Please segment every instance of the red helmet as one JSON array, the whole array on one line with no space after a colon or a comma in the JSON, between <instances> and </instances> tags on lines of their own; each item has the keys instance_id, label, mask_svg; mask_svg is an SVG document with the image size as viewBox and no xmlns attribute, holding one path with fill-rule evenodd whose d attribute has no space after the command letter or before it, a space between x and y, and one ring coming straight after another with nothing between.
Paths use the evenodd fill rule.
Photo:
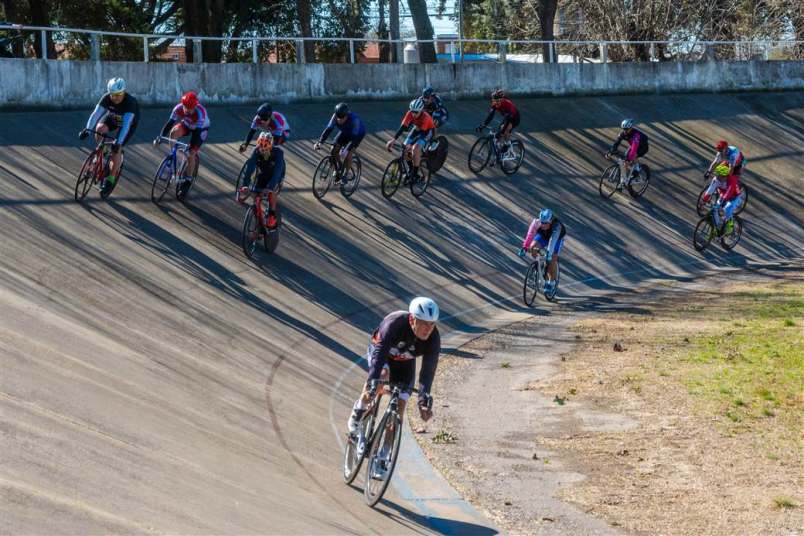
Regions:
<instances>
[{"instance_id":1,"label":"red helmet","mask_svg":"<svg viewBox=\"0 0 804 536\"><path fill-rule=\"evenodd\" d=\"M721 151L727 148L728 147L728 143L724 140L719 140L715 146L715 147L717 151Z\"/></svg>"},{"instance_id":2,"label":"red helmet","mask_svg":"<svg viewBox=\"0 0 804 536\"><path fill-rule=\"evenodd\" d=\"M195 92L189 91L182 96L181 100L181 104L186 108L190 109L194 109L198 104L198 98Z\"/></svg>"}]
</instances>

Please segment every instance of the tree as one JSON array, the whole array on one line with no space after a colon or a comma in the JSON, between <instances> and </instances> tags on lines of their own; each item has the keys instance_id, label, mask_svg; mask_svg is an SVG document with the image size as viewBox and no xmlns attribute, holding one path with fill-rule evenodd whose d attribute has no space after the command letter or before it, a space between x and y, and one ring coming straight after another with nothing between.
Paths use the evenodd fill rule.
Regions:
<instances>
[{"instance_id":1,"label":"tree","mask_svg":"<svg viewBox=\"0 0 804 536\"><path fill-rule=\"evenodd\" d=\"M540 35L542 40L550 41L554 41L554 29L555 17L558 4L558 0L538 0L538 6L537 10L540 29ZM557 60L555 48L553 47L551 54L551 47L547 44L543 44L543 57L545 62L556 62Z\"/></svg>"},{"instance_id":2,"label":"tree","mask_svg":"<svg viewBox=\"0 0 804 536\"><path fill-rule=\"evenodd\" d=\"M311 20L312 8L310 0L297 0L296 5L298 14L300 31L302 37L313 37ZM306 62L315 62L315 43L312 41L304 41L304 54Z\"/></svg>"},{"instance_id":3,"label":"tree","mask_svg":"<svg viewBox=\"0 0 804 536\"><path fill-rule=\"evenodd\" d=\"M411 13L416 34L417 40L432 40L434 36L434 31L427 10L426 0L408 0L408 5ZM434 43L419 43L420 61L424 63L436 63L437 59L435 50Z\"/></svg>"}]
</instances>

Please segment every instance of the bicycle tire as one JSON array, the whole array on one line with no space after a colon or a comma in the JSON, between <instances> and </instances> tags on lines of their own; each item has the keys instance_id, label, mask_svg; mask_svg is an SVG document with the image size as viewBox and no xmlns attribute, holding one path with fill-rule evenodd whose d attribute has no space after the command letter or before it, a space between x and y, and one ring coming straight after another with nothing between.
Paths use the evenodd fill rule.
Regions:
<instances>
[{"instance_id":1,"label":"bicycle tire","mask_svg":"<svg viewBox=\"0 0 804 536\"><path fill-rule=\"evenodd\" d=\"M396 463L399 452L399 447L401 442L402 426L401 418L397 415L386 414L383 418L377 432L374 437L367 458L364 493L364 497L367 505L371 507L375 506L380 500L386 491L391 479ZM387 420L392 417L395 422L394 434L389 463L385 473L385 477L381 482L375 494L372 483L376 481L371 475L374 459L380 446L386 435L385 431L388 427Z\"/></svg>"},{"instance_id":2,"label":"bicycle tire","mask_svg":"<svg viewBox=\"0 0 804 536\"><path fill-rule=\"evenodd\" d=\"M80 202L85 198L95 181L95 178L97 174L97 164L95 160L98 151L94 151L88 154L78 175L75 187L74 194L75 200Z\"/></svg>"},{"instance_id":3,"label":"bicycle tire","mask_svg":"<svg viewBox=\"0 0 804 536\"><path fill-rule=\"evenodd\" d=\"M470 150L468 157L468 166L470 170L476 174L478 174L484 170L489 164L492 154L492 149L490 144L491 136L486 136L477 139ZM485 156L483 156L483 151L486 150ZM473 165L473 161L478 163Z\"/></svg>"},{"instance_id":4,"label":"bicycle tire","mask_svg":"<svg viewBox=\"0 0 804 536\"><path fill-rule=\"evenodd\" d=\"M176 185L176 199L182 202L185 201L191 189L196 181L201 161L199 153L196 157L196 166L193 174L190 180ZM182 171L183 172L187 165L185 161Z\"/></svg>"},{"instance_id":5,"label":"bicycle tire","mask_svg":"<svg viewBox=\"0 0 804 536\"><path fill-rule=\"evenodd\" d=\"M366 454L365 449L361 456L357 456L357 438L352 437L351 434L347 434L347 441L344 453L343 475L345 484L350 484L356 478ZM374 430L374 423L377 416L379 405L379 400L377 400L369 414L363 420L361 424L363 428L362 432L364 438L370 438ZM352 461L350 465L350 458Z\"/></svg>"},{"instance_id":6,"label":"bicycle tire","mask_svg":"<svg viewBox=\"0 0 804 536\"><path fill-rule=\"evenodd\" d=\"M429 168L429 164L427 160L423 158L420 163L419 172L420 176L418 176L413 180L410 181L409 187L412 195L417 198L421 197L426 191L431 181L432 174Z\"/></svg>"},{"instance_id":7,"label":"bicycle tire","mask_svg":"<svg viewBox=\"0 0 804 536\"><path fill-rule=\"evenodd\" d=\"M402 174L401 172L403 167L401 159L400 157L389 162L384 172L381 183L381 191L384 198L390 199L397 191L402 181Z\"/></svg>"},{"instance_id":8,"label":"bicycle tire","mask_svg":"<svg viewBox=\"0 0 804 536\"><path fill-rule=\"evenodd\" d=\"M448 151L449 144L447 138L444 136L438 135L434 140L437 144L435 151L427 150L424 155L427 158L431 173L435 174L442 168L446 160Z\"/></svg>"},{"instance_id":9,"label":"bicycle tire","mask_svg":"<svg viewBox=\"0 0 804 536\"><path fill-rule=\"evenodd\" d=\"M312 184L312 190L315 198L321 200L329 190L333 181L331 156L326 156L321 159L314 172Z\"/></svg>"},{"instance_id":10,"label":"bicycle tire","mask_svg":"<svg viewBox=\"0 0 804 536\"><path fill-rule=\"evenodd\" d=\"M261 225L256 216L256 211L253 204L247 208L244 219L242 234L242 247L245 254L249 259L253 259L254 254L256 250L256 245L259 238L260 225Z\"/></svg>"},{"instance_id":11,"label":"bicycle tire","mask_svg":"<svg viewBox=\"0 0 804 536\"><path fill-rule=\"evenodd\" d=\"M534 260L530 265L526 273L523 286L523 301L528 307L532 307L539 289L538 288L538 282L536 274L538 263Z\"/></svg>"},{"instance_id":12,"label":"bicycle tire","mask_svg":"<svg viewBox=\"0 0 804 536\"><path fill-rule=\"evenodd\" d=\"M520 140L511 140L511 151L517 150L517 155L515 160L515 164L512 168L505 163L509 162L501 159L500 166L504 174L509 175L515 174L519 169L524 159L524 146Z\"/></svg>"},{"instance_id":13,"label":"bicycle tire","mask_svg":"<svg viewBox=\"0 0 804 536\"><path fill-rule=\"evenodd\" d=\"M124 159L121 159L120 165L115 174L115 180L111 187L105 187L101 189L100 193L101 199L107 199L112 193L119 183L120 178L125 164Z\"/></svg>"},{"instance_id":14,"label":"bicycle tire","mask_svg":"<svg viewBox=\"0 0 804 536\"><path fill-rule=\"evenodd\" d=\"M275 251L278 245L280 236L280 231L282 224L282 216L281 211L278 206L275 208L276 226L272 229L265 229L263 237L264 246L267 253L271 254Z\"/></svg>"},{"instance_id":15,"label":"bicycle tire","mask_svg":"<svg viewBox=\"0 0 804 536\"><path fill-rule=\"evenodd\" d=\"M703 199L709 187L708 185L703 188L699 194L696 204L696 210L697 214L701 217L705 217L711 211L712 205L712 200L715 194L710 198L710 202L705 202Z\"/></svg>"},{"instance_id":16,"label":"bicycle tire","mask_svg":"<svg viewBox=\"0 0 804 536\"><path fill-rule=\"evenodd\" d=\"M741 238L743 227L742 220L736 216L733 216L734 228L732 233L722 235L720 239L722 248L727 251L731 251L739 242ZM735 237L733 241L730 240L731 237Z\"/></svg>"},{"instance_id":17,"label":"bicycle tire","mask_svg":"<svg viewBox=\"0 0 804 536\"><path fill-rule=\"evenodd\" d=\"M740 206L734 213L734 215L738 215L742 213L745 209L747 205L748 201L748 190L745 185L741 184L741 192L738 196L743 198L742 204Z\"/></svg>"},{"instance_id":18,"label":"bicycle tire","mask_svg":"<svg viewBox=\"0 0 804 536\"><path fill-rule=\"evenodd\" d=\"M237 195L240 189L244 185L246 166L247 168L248 158L242 165L240 170L236 179L235 190L235 195Z\"/></svg>"},{"instance_id":19,"label":"bicycle tire","mask_svg":"<svg viewBox=\"0 0 804 536\"><path fill-rule=\"evenodd\" d=\"M352 163L350 171L352 172L353 179L348 181L349 187L347 187L347 182L344 180L346 176L342 177L340 188L341 194L348 199L357 189L362 175L362 162L357 154L354 154L352 158Z\"/></svg>"},{"instance_id":20,"label":"bicycle tire","mask_svg":"<svg viewBox=\"0 0 804 536\"><path fill-rule=\"evenodd\" d=\"M557 260L556 267L556 271L555 286L551 292L544 292L544 296L547 301L554 302L560 282L560 264Z\"/></svg>"},{"instance_id":21,"label":"bicycle tire","mask_svg":"<svg viewBox=\"0 0 804 536\"><path fill-rule=\"evenodd\" d=\"M611 198L616 191L620 178L620 169L619 165L615 164L608 167L601 175L599 186L599 194L605 199ZM610 192L604 190L604 185L614 185Z\"/></svg>"},{"instance_id":22,"label":"bicycle tire","mask_svg":"<svg viewBox=\"0 0 804 536\"><path fill-rule=\"evenodd\" d=\"M643 185L641 189L632 187L634 179L632 178L629 182L627 187L628 191L632 198L637 199L641 197L645 192L649 186L650 178L650 168L644 164L640 164L641 171L637 174L642 176L642 170L644 170L644 182L640 182L641 185Z\"/></svg>"},{"instance_id":23,"label":"bicycle tire","mask_svg":"<svg viewBox=\"0 0 804 536\"><path fill-rule=\"evenodd\" d=\"M694 230L693 237L693 245L696 250L700 252L704 251L709 245L714 237L715 233L714 225L711 220L711 216L707 216L700 219ZM699 232L701 235L702 240L699 240Z\"/></svg>"},{"instance_id":24,"label":"bicycle tire","mask_svg":"<svg viewBox=\"0 0 804 536\"><path fill-rule=\"evenodd\" d=\"M151 191L151 201L158 204L163 198L170 186L172 173L171 167L171 158L168 156L163 159L154 176ZM163 178L164 173L167 173L167 176Z\"/></svg>"}]
</instances>

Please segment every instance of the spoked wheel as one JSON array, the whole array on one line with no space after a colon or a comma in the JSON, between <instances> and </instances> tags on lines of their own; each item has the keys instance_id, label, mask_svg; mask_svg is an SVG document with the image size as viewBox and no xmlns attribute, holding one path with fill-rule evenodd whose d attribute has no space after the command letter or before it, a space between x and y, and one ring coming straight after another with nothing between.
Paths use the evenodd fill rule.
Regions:
<instances>
[{"instance_id":1,"label":"spoked wheel","mask_svg":"<svg viewBox=\"0 0 804 536\"><path fill-rule=\"evenodd\" d=\"M354 154L352 158L352 162L349 170L344 173L341 180L340 189L343 196L349 198L357 189L362 175L362 162L358 155Z\"/></svg>"},{"instance_id":2,"label":"spoked wheel","mask_svg":"<svg viewBox=\"0 0 804 536\"><path fill-rule=\"evenodd\" d=\"M151 198L153 202L158 204L163 198L170 186L171 181L172 169L170 158L166 157L161 163L155 174L152 184L151 194Z\"/></svg>"},{"instance_id":3,"label":"spoked wheel","mask_svg":"<svg viewBox=\"0 0 804 536\"><path fill-rule=\"evenodd\" d=\"M510 148L505 153L501 155L501 168L504 174L511 175L517 172L523 162L524 156L524 146L520 140L515 139L510 142Z\"/></svg>"},{"instance_id":4,"label":"spoked wheel","mask_svg":"<svg viewBox=\"0 0 804 536\"><path fill-rule=\"evenodd\" d=\"M343 477L346 484L350 484L355 478L366 455L365 449L362 453L358 451L358 438L347 434L347 441L344 456ZM374 409L361 421L362 437L370 437L373 432L373 430L379 404L375 404Z\"/></svg>"},{"instance_id":5,"label":"spoked wheel","mask_svg":"<svg viewBox=\"0 0 804 536\"><path fill-rule=\"evenodd\" d=\"M721 244L724 249L728 251L732 250L740 240L743 228L742 220L738 216L733 216L733 227L730 233L724 233L721 237Z\"/></svg>"},{"instance_id":6,"label":"spoked wheel","mask_svg":"<svg viewBox=\"0 0 804 536\"><path fill-rule=\"evenodd\" d=\"M80 201L84 199L91 188L94 182L95 177L97 173L97 163L98 153L94 150L86 158L79 173L75 187L74 196L76 201Z\"/></svg>"},{"instance_id":7,"label":"spoked wheel","mask_svg":"<svg viewBox=\"0 0 804 536\"><path fill-rule=\"evenodd\" d=\"M279 206L276 207L276 226L272 229L264 229L264 246L267 253L273 253L276 249L279 243L280 231L282 224L282 215Z\"/></svg>"},{"instance_id":8,"label":"spoked wheel","mask_svg":"<svg viewBox=\"0 0 804 536\"><path fill-rule=\"evenodd\" d=\"M196 181L197 176L200 165L200 155L196 155L196 166L193 174L189 180L176 184L176 199L180 201L185 201L190 190ZM186 160L182 168L182 175L186 171Z\"/></svg>"},{"instance_id":9,"label":"spoked wheel","mask_svg":"<svg viewBox=\"0 0 804 536\"><path fill-rule=\"evenodd\" d=\"M379 426L367 456L368 463L366 469L364 496L366 503L373 507L382 497L390 482L398 456L402 430L402 423L399 417L388 414L384 417ZM394 432L389 432L392 425Z\"/></svg>"},{"instance_id":10,"label":"spoked wheel","mask_svg":"<svg viewBox=\"0 0 804 536\"><path fill-rule=\"evenodd\" d=\"M715 230L710 216L705 217L700 219L695 228L693 238L693 245L697 251L703 251L708 247L715 235Z\"/></svg>"},{"instance_id":11,"label":"spoked wheel","mask_svg":"<svg viewBox=\"0 0 804 536\"><path fill-rule=\"evenodd\" d=\"M709 202L704 201L704 197L709 186L705 186L700 192L696 203L696 210L698 215L702 217L707 216L711 210L715 199L716 193L711 196Z\"/></svg>"},{"instance_id":12,"label":"spoked wheel","mask_svg":"<svg viewBox=\"0 0 804 536\"><path fill-rule=\"evenodd\" d=\"M245 175L248 159L242 166L237 177L235 187L235 196L239 192L240 188L244 185Z\"/></svg>"},{"instance_id":13,"label":"spoked wheel","mask_svg":"<svg viewBox=\"0 0 804 536\"><path fill-rule=\"evenodd\" d=\"M478 138L471 148L468 158L468 165L470 170L476 174L481 172L488 165L492 155L492 150L490 142L492 138L487 136L488 137Z\"/></svg>"},{"instance_id":14,"label":"spoked wheel","mask_svg":"<svg viewBox=\"0 0 804 536\"><path fill-rule=\"evenodd\" d=\"M427 159L422 158L419 169L419 174L410 181L410 190L413 196L418 198L426 192L431 180L431 173Z\"/></svg>"},{"instance_id":15,"label":"spoked wheel","mask_svg":"<svg viewBox=\"0 0 804 536\"><path fill-rule=\"evenodd\" d=\"M734 213L735 215L740 214L743 212L747 204L748 198L748 194L746 186L741 184L741 190L737 197L741 199L740 207L736 209Z\"/></svg>"},{"instance_id":16,"label":"spoked wheel","mask_svg":"<svg viewBox=\"0 0 804 536\"><path fill-rule=\"evenodd\" d=\"M444 136L437 136L429 145L426 152L423 156L427 158L431 173L435 173L440 170L446 160L449 144L447 138Z\"/></svg>"},{"instance_id":17,"label":"spoked wheel","mask_svg":"<svg viewBox=\"0 0 804 536\"><path fill-rule=\"evenodd\" d=\"M242 235L242 247L245 254L249 259L253 258L260 235L261 230L261 224L258 220L255 207L251 204L248 208L245 214L244 219Z\"/></svg>"},{"instance_id":18,"label":"spoked wheel","mask_svg":"<svg viewBox=\"0 0 804 536\"><path fill-rule=\"evenodd\" d=\"M556 296L558 287L560 283L560 265L557 261L556 266L556 271L555 284L551 291L544 291L544 297L549 301L554 301Z\"/></svg>"},{"instance_id":19,"label":"spoked wheel","mask_svg":"<svg viewBox=\"0 0 804 536\"><path fill-rule=\"evenodd\" d=\"M319 163L314 173L312 188L315 198L319 200L323 198L330 188L333 182L333 178L335 173L335 169L333 165L331 156L325 156Z\"/></svg>"},{"instance_id":20,"label":"spoked wheel","mask_svg":"<svg viewBox=\"0 0 804 536\"><path fill-rule=\"evenodd\" d=\"M395 193L399 187L402 181L402 170L401 159L398 158L390 162L387 166L383 175L381 186L382 195L387 199L390 199Z\"/></svg>"},{"instance_id":21,"label":"spoked wheel","mask_svg":"<svg viewBox=\"0 0 804 536\"><path fill-rule=\"evenodd\" d=\"M639 172L634 175L628 185L628 191L632 198L636 199L642 196L648 187L650 179L650 170L648 166L641 163Z\"/></svg>"},{"instance_id":22,"label":"spoked wheel","mask_svg":"<svg viewBox=\"0 0 804 536\"><path fill-rule=\"evenodd\" d=\"M524 282L523 291L523 300L528 307L532 307L539 290L538 285L538 262L532 262L527 270Z\"/></svg>"},{"instance_id":23,"label":"spoked wheel","mask_svg":"<svg viewBox=\"0 0 804 536\"><path fill-rule=\"evenodd\" d=\"M604 198L609 198L616 192L620 179L620 169L619 165L615 164L606 169L601 176L599 186L599 193Z\"/></svg>"}]
</instances>

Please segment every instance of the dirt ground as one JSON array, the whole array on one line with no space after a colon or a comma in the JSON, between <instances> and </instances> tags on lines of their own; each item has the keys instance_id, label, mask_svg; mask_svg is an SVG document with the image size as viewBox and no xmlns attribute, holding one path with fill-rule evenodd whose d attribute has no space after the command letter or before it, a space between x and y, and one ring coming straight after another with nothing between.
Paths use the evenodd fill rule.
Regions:
<instances>
[{"instance_id":1,"label":"dirt ground","mask_svg":"<svg viewBox=\"0 0 804 536\"><path fill-rule=\"evenodd\" d=\"M612 532L635 534L795 534L804 533L804 435L804 385L800 385L795 396L785 398L767 415L736 417L720 402L697 393L693 365L686 358L700 337L724 331L724 322L742 306L736 295L802 292L804 273L799 269L779 275L736 273L690 284L667 284L644 293L619 296L605 314L570 314L562 304L551 315L524 322L475 340L443 360L436 383L448 401L438 408L439 420L417 436L427 454L457 489L512 534L594 534ZM788 329L801 334L802 319Z\"/></svg>"}]
</instances>

